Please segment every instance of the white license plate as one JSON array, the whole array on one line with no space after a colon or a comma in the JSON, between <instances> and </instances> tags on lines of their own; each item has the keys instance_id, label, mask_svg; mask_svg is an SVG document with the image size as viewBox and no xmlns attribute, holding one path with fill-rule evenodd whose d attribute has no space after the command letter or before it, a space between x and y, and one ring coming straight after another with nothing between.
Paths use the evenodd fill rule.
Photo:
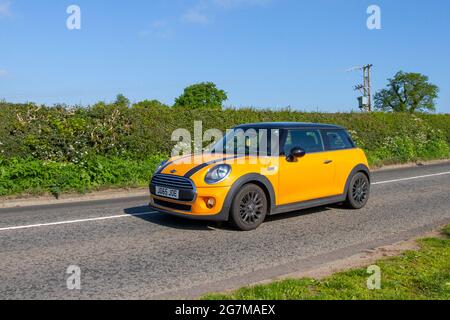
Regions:
<instances>
[{"instance_id":1,"label":"white license plate","mask_svg":"<svg viewBox=\"0 0 450 320\"><path fill-rule=\"evenodd\" d=\"M163 187L157 186L156 185L155 190L156 195L169 198L175 199L179 199L179 190Z\"/></svg>"}]
</instances>

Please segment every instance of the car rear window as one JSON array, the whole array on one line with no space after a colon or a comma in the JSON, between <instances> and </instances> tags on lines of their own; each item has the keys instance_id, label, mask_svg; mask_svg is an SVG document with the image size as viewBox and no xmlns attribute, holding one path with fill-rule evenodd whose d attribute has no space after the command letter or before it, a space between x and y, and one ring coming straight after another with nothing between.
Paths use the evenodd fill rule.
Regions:
<instances>
[{"instance_id":1,"label":"car rear window","mask_svg":"<svg viewBox=\"0 0 450 320\"><path fill-rule=\"evenodd\" d=\"M337 150L350 149L355 147L354 143L348 134L345 130L323 130L322 133L326 146L327 150Z\"/></svg>"}]
</instances>

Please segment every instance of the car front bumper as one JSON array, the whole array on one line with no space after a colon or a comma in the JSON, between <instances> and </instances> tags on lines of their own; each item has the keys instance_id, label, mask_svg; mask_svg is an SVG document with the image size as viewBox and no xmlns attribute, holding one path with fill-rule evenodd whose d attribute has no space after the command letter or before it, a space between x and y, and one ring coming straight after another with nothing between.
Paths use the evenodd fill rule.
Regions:
<instances>
[{"instance_id":1,"label":"car front bumper","mask_svg":"<svg viewBox=\"0 0 450 320\"><path fill-rule=\"evenodd\" d=\"M211 215L195 215L188 212L184 212L184 213L178 211L172 210L165 208L157 207L149 203L149 206L151 210L174 216L188 219L192 220L207 221L227 221L228 219L228 212L220 212L219 214Z\"/></svg>"},{"instance_id":2,"label":"car front bumper","mask_svg":"<svg viewBox=\"0 0 450 320\"><path fill-rule=\"evenodd\" d=\"M210 188L200 188L196 189L196 193L193 201L190 202L186 201L180 201L157 196L151 193L149 206L153 210L172 215L185 218L197 220L218 221L224 221L228 220L229 210L229 206L224 202L231 188L227 187L212 187ZM207 205L207 200L211 198L215 200L215 206L209 209Z\"/></svg>"}]
</instances>

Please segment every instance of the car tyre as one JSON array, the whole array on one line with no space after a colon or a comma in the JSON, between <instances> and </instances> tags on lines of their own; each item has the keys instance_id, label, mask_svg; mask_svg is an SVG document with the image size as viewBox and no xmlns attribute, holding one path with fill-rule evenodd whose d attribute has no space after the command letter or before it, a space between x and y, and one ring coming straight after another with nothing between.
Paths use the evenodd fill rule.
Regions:
<instances>
[{"instance_id":1,"label":"car tyre","mask_svg":"<svg viewBox=\"0 0 450 320\"><path fill-rule=\"evenodd\" d=\"M241 188L235 196L231 207L230 218L230 222L238 229L244 231L249 231L257 228L264 222L268 209L268 201L265 192L258 186L254 184L247 184Z\"/></svg>"},{"instance_id":2,"label":"car tyre","mask_svg":"<svg viewBox=\"0 0 450 320\"><path fill-rule=\"evenodd\" d=\"M347 194L346 204L348 208L355 209L360 209L364 207L367 203L369 198L370 192L370 182L367 176L363 172L358 172L351 178Z\"/></svg>"}]
</instances>

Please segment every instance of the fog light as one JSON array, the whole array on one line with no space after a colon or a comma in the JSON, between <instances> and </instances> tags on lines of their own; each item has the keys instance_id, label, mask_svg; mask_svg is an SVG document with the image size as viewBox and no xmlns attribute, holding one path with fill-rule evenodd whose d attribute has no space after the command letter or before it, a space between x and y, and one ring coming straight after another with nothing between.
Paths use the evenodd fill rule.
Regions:
<instances>
[{"instance_id":1,"label":"fog light","mask_svg":"<svg viewBox=\"0 0 450 320\"><path fill-rule=\"evenodd\" d=\"M216 202L214 198L209 198L208 200L207 198L206 204L209 209L211 209L215 206Z\"/></svg>"}]
</instances>

